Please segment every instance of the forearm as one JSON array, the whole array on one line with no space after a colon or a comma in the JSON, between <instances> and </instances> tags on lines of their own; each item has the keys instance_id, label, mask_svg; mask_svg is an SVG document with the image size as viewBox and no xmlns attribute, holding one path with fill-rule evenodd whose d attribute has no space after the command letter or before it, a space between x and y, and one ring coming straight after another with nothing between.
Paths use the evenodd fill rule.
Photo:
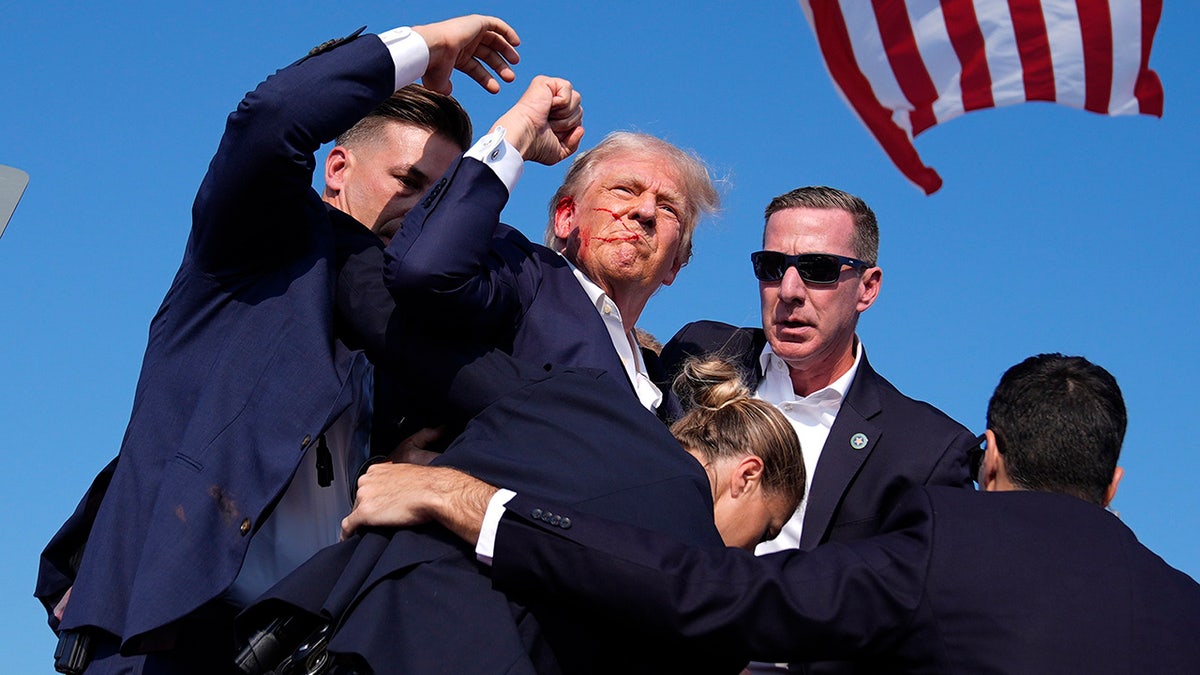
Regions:
<instances>
[{"instance_id":1,"label":"forearm","mask_svg":"<svg viewBox=\"0 0 1200 675\"><path fill-rule=\"evenodd\" d=\"M451 468L430 477L434 484L432 491L436 498L431 506L432 515L434 519L469 544L474 545L478 542L480 531L488 505L497 488Z\"/></svg>"},{"instance_id":2,"label":"forearm","mask_svg":"<svg viewBox=\"0 0 1200 675\"><path fill-rule=\"evenodd\" d=\"M464 160L451 169L419 207L412 210L387 250L386 283L398 300L432 301L440 308L483 311L507 300L504 270L489 268L494 257L491 245L499 224L499 214L522 171L524 160L553 165L575 152L583 133L581 98L568 81L538 75L518 103L493 126L491 131L466 153ZM481 171L481 165L494 172Z\"/></svg>"},{"instance_id":3,"label":"forearm","mask_svg":"<svg viewBox=\"0 0 1200 675\"><path fill-rule=\"evenodd\" d=\"M491 498L497 488L453 468L384 463L373 465L359 480L356 507L343 522L343 533L347 536L362 526L405 527L433 521L441 524L472 546L478 541L481 526Z\"/></svg>"},{"instance_id":4,"label":"forearm","mask_svg":"<svg viewBox=\"0 0 1200 675\"><path fill-rule=\"evenodd\" d=\"M593 611L618 616L641 634L697 640L719 652L771 662L848 658L869 653L891 635L902 633L922 595L924 572L928 565L931 528L928 509L912 508L910 499L890 522L893 529L887 536L848 545L828 544L810 552L791 550L760 557L739 549L701 549L682 545L669 536L603 520L579 511L519 495L510 502L497 534L492 571L493 586L512 597L541 599L580 611ZM561 516L544 518L550 510Z\"/></svg>"},{"instance_id":5,"label":"forearm","mask_svg":"<svg viewBox=\"0 0 1200 675\"><path fill-rule=\"evenodd\" d=\"M389 290L399 302L433 303L442 308L471 309L477 305L481 308L495 306L503 282L488 265L492 241L500 222L500 214L508 200L510 188L489 166L473 159L464 158L452 166L438 184L443 187L436 198L429 197L408 213L403 224L386 248L384 279Z\"/></svg>"}]
</instances>

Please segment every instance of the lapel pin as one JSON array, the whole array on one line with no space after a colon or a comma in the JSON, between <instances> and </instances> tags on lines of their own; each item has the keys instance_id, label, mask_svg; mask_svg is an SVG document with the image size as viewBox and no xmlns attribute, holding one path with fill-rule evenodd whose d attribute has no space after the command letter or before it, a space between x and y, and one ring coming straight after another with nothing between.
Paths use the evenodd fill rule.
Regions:
<instances>
[{"instance_id":1,"label":"lapel pin","mask_svg":"<svg viewBox=\"0 0 1200 675\"><path fill-rule=\"evenodd\" d=\"M868 443L868 439L866 435L862 433L855 433L850 440L850 444L853 449L858 450L865 448Z\"/></svg>"}]
</instances>

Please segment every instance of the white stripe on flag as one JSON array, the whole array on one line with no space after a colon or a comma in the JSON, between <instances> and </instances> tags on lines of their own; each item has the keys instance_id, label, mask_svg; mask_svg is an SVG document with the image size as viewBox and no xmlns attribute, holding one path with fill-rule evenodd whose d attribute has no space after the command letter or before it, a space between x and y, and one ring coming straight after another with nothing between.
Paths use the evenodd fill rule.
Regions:
<instances>
[{"instance_id":1,"label":"white stripe on flag","mask_svg":"<svg viewBox=\"0 0 1200 675\"><path fill-rule=\"evenodd\" d=\"M841 10L851 42L853 54L859 68L866 77L874 95L882 106L893 111L891 118L911 139L912 129L909 114L913 107L904 94L887 59L876 18L870 2L841 3Z\"/></svg>"},{"instance_id":2,"label":"white stripe on flag","mask_svg":"<svg viewBox=\"0 0 1200 675\"><path fill-rule=\"evenodd\" d=\"M1007 3L993 0L975 0L974 6L985 44L985 51L992 82L992 91L995 107L1025 102L1025 90L1022 66L1019 55L1010 12Z\"/></svg>"},{"instance_id":3,"label":"white stripe on flag","mask_svg":"<svg viewBox=\"0 0 1200 675\"><path fill-rule=\"evenodd\" d=\"M961 85L962 68L950 39L939 0L911 0L908 4L909 17L919 52L938 96L933 105L933 112L939 124L964 113Z\"/></svg>"},{"instance_id":4,"label":"white stripe on flag","mask_svg":"<svg viewBox=\"0 0 1200 675\"><path fill-rule=\"evenodd\" d=\"M1131 115L1139 113L1139 101L1133 92L1140 68L1142 49L1142 11L1140 3L1116 0L1110 0L1109 7L1112 19L1113 47L1113 69L1112 86L1109 109L1110 115Z\"/></svg>"},{"instance_id":5,"label":"white stripe on flag","mask_svg":"<svg viewBox=\"0 0 1200 675\"><path fill-rule=\"evenodd\" d=\"M1025 102L1027 89L1024 56L1029 67L1029 95L1081 109L1090 104L1095 109L1104 107L1104 97L1094 90L1088 98L1088 79L1102 87L1110 73L1103 59L1113 59L1108 114L1162 114L1162 87L1156 72L1141 68L1143 29L1151 38L1161 16L1161 0L956 0L799 0L820 46L836 88L902 172L928 194L941 187L941 178L921 160L912 141L914 127L921 130L961 115L966 100L974 108L989 105L981 88L990 87L993 108ZM900 73L894 72L884 45L900 46L904 51L892 53ZM1018 44L1013 12L1021 22L1020 33L1029 44ZM1095 44L1106 33L1111 22L1112 45ZM971 65L966 75L969 88L963 91L963 61ZM959 59L951 29L960 50L977 50ZM1139 102L1134 92L1140 78L1144 102ZM908 101L900 82L905 83L917 101ZM1094 8L1108 2L1110 17ZM969 12L961 8L969 6L978 25L977 34ZM916 53L908 53L910 35L916 46ZM1149 25L1142 27L1143 11L1150 17ZM988 73L983 72L980 59L985 59ZM950 10L950 29L945 19Z\"/></svg>"},{"instance_id":6,"label":"white stripe on flag","mask_svg":"<svg viewBox=\"0 0 1200 675\"><path fill-rule=\"evenodd\" d=\"M1084 108L1086 97L1086 77L1083 50L1083 39L1077 7L1074 3L1041 3L1051 52L1056 93L1055 98L1057 103L1080 109Z\"/></svg>"}]
</instances>

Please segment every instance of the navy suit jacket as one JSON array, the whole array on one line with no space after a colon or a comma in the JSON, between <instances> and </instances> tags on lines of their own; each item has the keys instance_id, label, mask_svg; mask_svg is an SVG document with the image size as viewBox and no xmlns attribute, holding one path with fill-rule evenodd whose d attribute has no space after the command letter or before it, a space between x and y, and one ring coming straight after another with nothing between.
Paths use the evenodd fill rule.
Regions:
<instances>
[{"instance_id":1,"label":"navy suit jacket","mask_svg":"<svg viewBox=\"0 0 1200 675\"><path fill-rule=\"evenodd\" d=\"M828 436L813 475L799 548L806 551L828 541L849 541L878 533L884 515L895 505L909 484L972 487L965 451L975 443L975 435L931 405L906 397L874 370L864 355ZM662 364L673 377L689 355L721 354L739 365L749 387L755 391L763 378L759 359L767 341L762 329L740 328L710 320L690 323L678 332L663 349ZM866 446L857 449L850 440L859 433L867 438Z\"/></svg>"},{"instance_id":2,"label":"navy suit jacket","mask_svg":"<svg viewBox=\"0 0 1200 675\"><path fill-rule=\"evenodd\" d=\"M684 637L699 645L766 662L853 659L868 673L1134 673L1193 674L1200 660L1200 585L1144 547L1116 516L1072 496L1033 492L984 493L940 487L914 487L889 516L879 536L847 543L829 543L810 552L788 550L757 558L742 550L700 551L637 529L606 522L541 499L520 495L509 503L498 532L493 567L494 584L516 599L555 601L582 611L619 612L633 631L666 638ZM570 528L553 527L529 515L534 509L551 510L571 518Z\"/></svg>"},{"instance_id":3,"label":"navy suit jacket","mask_svg":"<svg viewBox=\"0 0 1200 675\"><path fill-rule=\"evenodd\" d=\"M682 665L690 672L709 672L715 663L731 664L727 655L690 648L682 651L659 639L647 642L605 617L542 604L516 605L492 588L485 570L474 559L474 551L437 526L411 530L370 531L322 551L246 611L238 622L251 630L266 623L263 618L297 610L332 622L336 628L329 642L330 651L361 656L378 673L460 672L465 673L520 672L665 672ZM701 465L678 444L664 425L627 393L628 385L597 370L518 360L496 349L490 351L407 335L393 353L409 355L412 377L422 383L423 395L438 402L467 426L435 464L457 467L490 482L548 493L574 509L653 529L675 540L715 551L724 547L713 522L710 486Z\"/></svg>"},{"instance_id":4,"label":"navy suit jacket","mask_svg":"<svg viewBox=\"0 0 1200 675\"><path fill-rule=\"evenodd\" d=\"M43 554L36 593L48 609L74 584L61 628L97 627L119 638L128 652L170 645L179 620L224 592L236 578L251 537L289 481L306 449L350 403L353 392L345 386L354 361L364 356L334 338L337 223L311 186L315 150L366 114L395 90L393 60L381 41L368 35L279 71L248 94L228 120L227 128L194 203L192 228L181 266L153 322L129 423L120 452ZM349 480L335 466L336 480Z\"/></svg>"},{"instance_id":5,"label":"navy suit jacket","mask_svg":"<svg viewBox=\"0 0 1200 675\"><path fill-rule=\"evenodd\" d=\"M401 229L388 245L385 256L384 283L418 325L424 316L428 327L469 336L478 343L496 346L520 359L599 369L634 393L602 319L565 259L548 248L534 243L498 219L509 195L506 187L490 168L472 158L461 158L421 204L408 213ZM660 414L666 418L680 415L679 403L666 385ZM643 349L648 371L657 371L656 356Z\"/></svg>"}]
</instances>

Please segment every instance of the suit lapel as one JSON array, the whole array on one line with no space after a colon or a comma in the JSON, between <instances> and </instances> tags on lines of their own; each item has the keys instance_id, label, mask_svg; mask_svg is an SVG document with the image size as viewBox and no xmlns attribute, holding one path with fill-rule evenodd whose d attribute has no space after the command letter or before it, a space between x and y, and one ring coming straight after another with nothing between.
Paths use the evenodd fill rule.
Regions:
<instances>
[{"instance_id":1,"label":"suit lapel","mask_svg":"<svg viewBox=\"0 0 1200 675\"><path fill-rule=\"evenodd\" d=\"M586 345L585 349L594 355L595 363L590 359L582 359L580 363L571 364L606 370L613 377L625 382L630 392L636 397L636 391L614 346L606 325L587 292L576 277L564 258L560 258L564 264L555 272L561 276L561 280L553 286L559 289L566 295L560 307L578 307L581 321L582 344Z\"/></svg>"},{"instance_id":2,"label":"suit lapel","mask_svg":"<svg viewBox=\"0 0 1200 675\"><path fill-rule=\"evenodd\" d=\"M807 504L799 549L810 550L823 541L832 521L834 514L849 484L878 443L883 430L869 420L880 412L879 391L876 381L877 377L864 355L854 379L831 428L817 464Z\"/></svg>"}]
</instances>

